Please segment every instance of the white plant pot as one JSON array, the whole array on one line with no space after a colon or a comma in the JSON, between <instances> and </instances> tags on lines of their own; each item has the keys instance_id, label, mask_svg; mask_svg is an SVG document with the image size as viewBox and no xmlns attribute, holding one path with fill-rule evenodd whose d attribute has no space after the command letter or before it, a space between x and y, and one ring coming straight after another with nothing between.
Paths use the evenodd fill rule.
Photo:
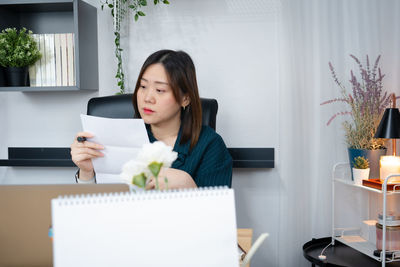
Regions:
<instances>
[{"instance_id":1,"label":"white plant pot","mask_svg":"<svg viewBox=\"0 0 400 267\"><path fill-rule=\"evenodd\" d=\"M370 168L364 169L362 169L352 168L354 180L354 183L357 185L362 185L362 180L367 180L369 177Z\"/></svg>"}]
</instances>

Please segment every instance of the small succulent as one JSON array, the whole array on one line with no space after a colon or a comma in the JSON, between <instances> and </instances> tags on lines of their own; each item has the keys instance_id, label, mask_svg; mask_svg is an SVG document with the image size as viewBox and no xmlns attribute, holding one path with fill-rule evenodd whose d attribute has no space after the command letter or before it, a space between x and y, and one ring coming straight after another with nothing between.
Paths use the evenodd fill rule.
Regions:
<instances>
[{"instance_id":1,"label":"small succulent","mask_svg":"<svg viewBox=\"0 0 400 267\"><path fill-rule=\"evenodd\" d=\"M366 160L366 158L362 156L357 156L359 157L355 157L353 163L353 167L357 169L365 169L369 168L369 163L367 158Z\"/></svg>"}]
</instances>

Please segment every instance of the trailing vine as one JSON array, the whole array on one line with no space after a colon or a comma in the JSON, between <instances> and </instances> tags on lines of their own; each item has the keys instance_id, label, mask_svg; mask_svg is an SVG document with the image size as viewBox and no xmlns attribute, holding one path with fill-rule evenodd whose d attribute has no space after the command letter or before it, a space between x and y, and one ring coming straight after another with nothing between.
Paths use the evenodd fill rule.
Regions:
<instances>
[{"instance_id":1,"label":"trailing vine","mask_svg":"<svg viewBox=\"0 0 400 267\"><path fill-rule=\"evenodd\" d=\"M123 66L122 55L123 50L121 47L121 40L120 25L122 20L125 19L126 14L129 9L133 12L135 22L137 22L140 17L147 16L141 9L145 6L147 6L147 0L105 0L105 2L101 2L101 8L103 11L105 6L110 8L112 17L114 18L114 29L115 41L114 39L115 47L115 56L117 60L117 72L115 76L117 80L117 84L120 90L117 94L125 94L125 75L123 70ZM169 0L153 0L154 5L161 3L165 4L169 4Z\"/></svg>"},{"instance_id":2,"label":"trailing vine","mask_svg":"<svg viewBox=\"0 0 400 267\"><path fill-rule=\"evenodd\" d=\"M120 32L114 32L115 36L115 55L117 59L118 63L117 64L117 72L115 76L115 77L117 80L117 85L119 86L120 90L117 94L124 94L125 92L125 76L123 71L122 60L122 53L123 49L121 48L120 39Z\"/></svg>"}]
</instances>

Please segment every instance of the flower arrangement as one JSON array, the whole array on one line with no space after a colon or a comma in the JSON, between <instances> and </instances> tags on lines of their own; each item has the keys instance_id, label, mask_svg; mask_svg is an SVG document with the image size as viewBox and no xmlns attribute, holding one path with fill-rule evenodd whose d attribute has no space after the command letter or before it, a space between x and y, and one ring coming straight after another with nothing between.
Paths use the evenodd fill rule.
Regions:
<instances>
[{"instance_id":1,"label":"flower arrangement","mask_svg":"<svg viewBox=\"0 0 400 267\"><path fill-rule=\"evenodd\" d=\"M156 190L159 190L159 184L158 179L159 173L162 167L170 167L177 157L177 152L172 151L172 147L166 145L162 142L158 141L153 143L148 144L144 144L136 159L130 161L124 164L120 177L124 179L128 184L132 184L137 186L140 188L145 188L149 180L152 176L155 178L156 186ZM168 180L165 176L164 179L165 183L168 190Z\"/></svg>"},{"instance_id":2,"label":"flower arrangement","mask_svg":"<svg viewBox=\"0 0 400 267\"><path fill-rule=\"evenodd\" d=\"M367 158L366 160L366 158L362 156L357 156L359 157L354 158L353 165L354 168L359 169L365 169L369 168L369 162Z\"/></svg>"},{"instance_id":3,"label":"flower arrangement","mask_svg":"<svg viewBox=\"0 0 400 267\"><path fill-rule=\"evenodd\" d=\"M352 94L348 93L344 85L338 79L332 64L329 61L329 66L335 83L341 88L342 97L323 102L321 105L329 104L335 102L346 102L349 106L351 111L344 111L336 113L327 121L328 126L338 115L347 115L351 116L351 121L345 121L343 124L345 131L346 141L349 148L374 150L384 148L384 140L373 138L382 116L385 109L389 104L391 95L384 91L382 83L384 76L378 67L380 56L376 59L372 69L370 65L368 55L366 58L366 66L365 68L358 58L353 55L350 55L358 65L361 79L360 82L351 70L350 75L350 81L352 89Z\"/></svg>"},{"instance_id":4,"label":"flower arrangement","mask_svg":"<svg viewBox=\"0 0 400 267\"><path fill-rule=\"evenodd\" d=\"M4 67L25 67L33 64L41 58L41 54L38 49L36 41L32 38L32 31L23 28L18 31L16 28L8 28L1 31L0 36L0 65Z\"/></svg>"}]
</instances>

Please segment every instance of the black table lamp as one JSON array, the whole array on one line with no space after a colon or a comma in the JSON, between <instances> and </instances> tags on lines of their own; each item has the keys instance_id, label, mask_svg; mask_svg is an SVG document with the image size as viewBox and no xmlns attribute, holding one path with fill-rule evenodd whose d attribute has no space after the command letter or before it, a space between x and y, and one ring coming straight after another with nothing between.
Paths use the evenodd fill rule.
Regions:
<instances>
[{"instance_id":1,"label":"black table lamp","mask_svg":"<svg viewBox=\"0 0 400 267\"><path fill-rule=\"evenodd\" d=\"M396 108L396 98L394 94L392 95L392 99L393 107L391 108L387 108L384 113L376 132L373 138L377 138L392 139L392 145L393 155L396 156L396 140L393 139L399 139L400 137L400 113L398 108Z\"/></svg>"},{"instance_id":2,"label":"black table lamp","mask_svg":"<svg viewBox=\"0 0 400 267\"><path fill-rule=\"evenodd\" d=\"M388 108L386 109L376 132L374 138L379 138L392 139L392 146L393 156L382 156L380 160L380 179L383 184L385 178L392 174L396 174L400 173L400 157L396 156L396 139L400 138L400 114L399 109L396 108L396 98L394 94L392 96L392 108ZM399 183L400 179L396 176L393 180L392 178L389 183Z\"/></svg>"}]
</instances>

